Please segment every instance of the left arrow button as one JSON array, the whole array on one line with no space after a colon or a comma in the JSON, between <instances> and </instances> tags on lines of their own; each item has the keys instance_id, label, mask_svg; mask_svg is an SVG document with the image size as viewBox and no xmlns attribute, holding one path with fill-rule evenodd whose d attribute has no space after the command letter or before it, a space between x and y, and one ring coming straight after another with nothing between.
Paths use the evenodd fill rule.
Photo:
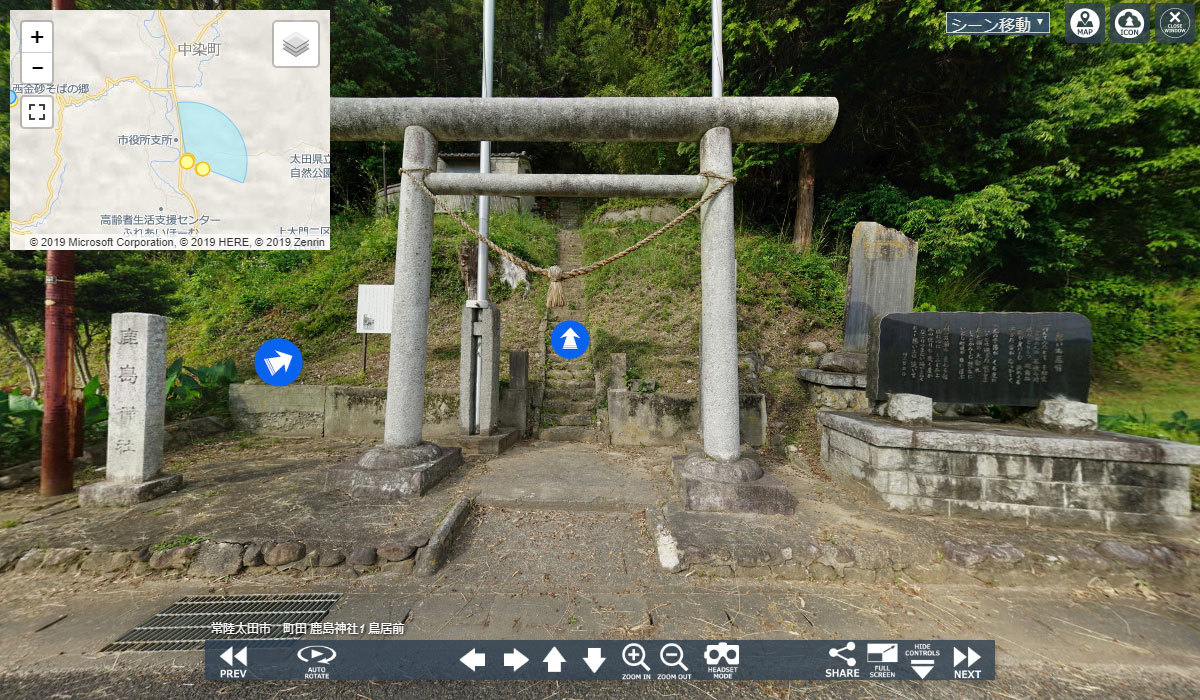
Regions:
<instances>
[{"instance_id":1,"label":"left arrow button","mask_svg":"<svg viewBox=\"0 0 1200 700\"><path fill-rule=\"evenodd\" d=\"M474 672L477 668L482 667L486 664L486 654L478 652L473 648L459 660Z\"/></svg>"}]
</instances>

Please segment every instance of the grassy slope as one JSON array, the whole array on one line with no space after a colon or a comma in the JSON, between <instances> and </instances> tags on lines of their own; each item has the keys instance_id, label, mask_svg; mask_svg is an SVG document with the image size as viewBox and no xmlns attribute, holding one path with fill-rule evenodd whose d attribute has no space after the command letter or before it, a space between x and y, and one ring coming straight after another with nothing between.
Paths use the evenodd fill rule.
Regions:
<instances>
[{"instance_id":1,"label":"grassy slope","mask_svg":"<svg viewBox=\"0 0 1200 700\"><path fill-rule=\"evenodd\" d=\"M305 353L304 382L384 386L387 361L386 336L370 336L368 372L361 372L361 338L353 332L357 284L391 282L395 243L395 217L342 216L335 220L331 252L188 252L177 256L181 304L171 322L171 357L182 355L189 364L211 364L231 356L244 376L249 372L254 351L263 340L277 336L293 339ZM626 351L634 368L665 391L695 392L700 301L698 226L694 217L645 248L584 278L595 360L603 369L609 353ZM793 255L786 240L761 232L740 232L737 242L739 261L739 345L758 355L763 365L757 382L743 370L744 389L766 391L771 397L771 420L785 422L788 434L796 431L800 388L794 374L803 345L814 338L836 346L842 294L841 260ZM1178 409L1200 416L1200 351L1169 362L1151 352L1120 370L1098 375L1093 394L1103 413L1147 413L1162 420ZM455 250L466 233L448 218L439 216L436 221L428 376L431 387L452 391L457 385L459 314L465 296L458 278ZM545 280L537 277L527 298L494 279L492 297L500 300L503 315L503 349L540 348L537 330L545 294ZM492 218L493 238L544 267L556 261L555 229L550 223L528 216L505 215ZM641 222L616 226L588 224L581 230L587 263L622 249L658 226ZM0 385L25 386L24 374L11 351L0 345ZM98 350L95 368L104 367Z\"/></svg>"}]
</instances>

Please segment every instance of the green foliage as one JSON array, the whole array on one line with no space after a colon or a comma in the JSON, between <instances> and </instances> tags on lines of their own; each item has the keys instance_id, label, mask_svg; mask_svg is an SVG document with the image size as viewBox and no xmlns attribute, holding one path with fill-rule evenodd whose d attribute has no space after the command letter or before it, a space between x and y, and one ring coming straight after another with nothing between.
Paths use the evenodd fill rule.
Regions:
<instances>
[{"instance_id":1,"label":"green foliage","mask_svg":"<svg viewBox=\"0 0 1200 700\"><path fill-rule=\"evenodd\" d=\"M171 420L180 420L196 416L224 414L228 409L228 385L238 380L232 358L208 367L198 367L184 366L182 358L178 358L167 367L166 385L167 417Z\"/></svg>"},{"instance_id":2,"label":"green foliage","mask_svg":"<svg viewBox=\"0 0 1200 700\"><path fill-rule=\"evenodd\" d=\"M835 326L840 323L843 310L844 281L842 276L835 268L835 259L813 252L803 255L797 255L790 244L771 236L742 234L735 242L738 262L738 300L740 304L761 307L772 313L780 311L785 307L795 307L804 309L827 326Z\"/></svg>"},{"instance_id":3,"label":"green foliage","mask_svg":"<svg viewBox=\"0 0 1200 700\"><path fill-rule=\"evenodd\" d=\"M157 552L169 550L178 547L201 543L209 540L210 538L194 535L176 534L155 544L151 548L151 552Z\"/></svg>"},{"instance_id":4,"label":"green foliage","mask_svg":"<svg viewBox=\"0 0 1200 700\"><path fill-rule=\"evenodd\" d=\"M552 266L557 260L557 243L556 228L547 220L528 213L509 212L489 218L489 238L501 247L540 267ZM466 296L458 265L458 252L461 241L476 241L473 235L448 216L435 216L431 288L432 295L454 300L464 300ZM498 302L506 299L515 291L501 280L501 258L490 250L488 258L492 271L489 287L489 298ZM468 214L462 217L474 226L478 215ZM529 275L531 283L535 276Z\"/></svg>"},{"instance_id":5,"label":"green foliage","mask_svg":"<svg viewBox=\"0 0 1200 700\"><path fill-rule=\"evenodd\" d=\"M630 391L634 391L642 393L652 393L656 392L658 387L656 381L643 378L640 372L633 368L628 368L625 373L624 377L626 389Z\"/></svg>"},{"instance_id":6,"label":"green foliage","mask_svg":"<svg viewBox=\"0 0 1200 700\"><path fill-rule=\"evenodd\" d=\"M0 395L0 464L6 465L18 463L33 456L41 446L41 436L42 409L39 402L34 399L16 394Z\"/></svg>"},{"instance_id":7,"label":"green foliage","mask_svg":"<svg viewBox=\"0 0 1200 700\"><path fill-rule=\"evenodd\" d=\"M1098 419L1099 427L1104 430L1159 439L1196 444L1200 444L1200 418L1193 418L1183 411L1176 411L1169 420L1155 421L1144 412L1139 417L1131 414L1100 415Z\"/></svg>"}]
</instances>

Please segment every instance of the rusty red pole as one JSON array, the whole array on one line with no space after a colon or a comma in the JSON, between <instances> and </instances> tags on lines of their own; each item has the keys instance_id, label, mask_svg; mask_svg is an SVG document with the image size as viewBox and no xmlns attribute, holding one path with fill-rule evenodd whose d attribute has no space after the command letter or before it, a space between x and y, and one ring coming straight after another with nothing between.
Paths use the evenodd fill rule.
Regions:
<instances>
[{"instance_id":1,"label":"rusty red pole","mask_svg":"<svg viewBox=\"0 0 1200 700\"><path fill-rule=\"evenodd\" d=\"M75 251L47 251L45 314L44 406L42 432L41 482L40 491L42 496L52 496L70 492L73 488L73 461L71 452L71 405L73 398L73 378L71 363L74 329L74 297ZM52 10L75 10L75 0L52 0Z\"/></svg>"},{"instance_id":2,"label":"rusty red pole","mask_svg":"<svg viewBox=\"0 0 1200 700\"><path fill-rule=\"evenodd\" d=\"M70 421L73 381L71 370L71 356L73 343L75 251L47 251L45 305L44 409L42 430L41 495L52 496L70 492L73 488L73 465L70 453Z\"/></svg>"}]
</instances>

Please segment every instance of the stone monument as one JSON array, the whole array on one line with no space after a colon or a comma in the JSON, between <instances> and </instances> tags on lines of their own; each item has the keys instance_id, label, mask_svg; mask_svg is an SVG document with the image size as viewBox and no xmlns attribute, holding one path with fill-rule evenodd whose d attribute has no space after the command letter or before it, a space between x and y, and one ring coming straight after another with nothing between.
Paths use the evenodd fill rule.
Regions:
<instances>
[{"instance_id":1,"label":"stone monument","mask_svg":"<svg viewBox=\"0 0 1200 700\"><path fill-rule=\"evenodd\" d=\"M898 231L874 222L858 222L853 234L847 278L844 329L842 352L867 353L870 325L872 318L887 313L912 311L918 250L918 243Z\"/></svg>"},{"instance_id":2,"label":"stone monument","mask_svg":"<svg viewBox=\"0 0 1200 700\"><path fill-rule=\"evenodd\" d=\"M183 484L180 474L161 474L164 435L166 354L166 318L158 315L138 313L120 313L112 316L109 382L109 408L106 477L105 481L84 485L80 490L80 504L132 505L177 489Z\"/></svg>"},{"instance_id":3,"label":"stone monument","mask_svg":"<svg viewBox=\"0 0 1200 700\"><path fill-rule=\"evenodd\" d=\"M824 353L817 360L817 367L798 371L810 403L818 408L866 411L871 408L864 390L866 385L866 366L870 321L874 316L891 312L907 312L912 310L914 293L918 243L900 232L873 222L859 222L854 229L847 278L842 347L840 351Z\"/></svg>"},{"instance_id":4,"label":"stone monument","mask_svg":"<svg viewBox=\"0 0 1200 700\"><path fill-rule=\"evenodd\" d=\"M830 411L820 412L822 463L828 472L879 498L890 509L931 515L1000 518L1020 522L1104 530L1189 531L1192 526L1188 488L1189 466L1200 463L1200 446L1096 431L1096 406L1087 402L1091 340L1089 320L1075 313L893 313L874 318L867 367L867 393L880 403L880 416ZM933 418L933 402L956 402L1035 408L1014 420Z\"/></svg>"},{"instance_id":5,"label":"stone monument","mask_svg":"<svg viewBox=\"0 0 1200 700\"><path fill-rule=\"evenodd\" d=\"M867 366L867 397L884 401L892 394L917 394L939 402L1035 407L1043 400L1063 398L1086 403L1090 381L1091 327L1087 318L1075 313L952 312L888 313L873 320Z\"/></svg>"}]
</instances>

